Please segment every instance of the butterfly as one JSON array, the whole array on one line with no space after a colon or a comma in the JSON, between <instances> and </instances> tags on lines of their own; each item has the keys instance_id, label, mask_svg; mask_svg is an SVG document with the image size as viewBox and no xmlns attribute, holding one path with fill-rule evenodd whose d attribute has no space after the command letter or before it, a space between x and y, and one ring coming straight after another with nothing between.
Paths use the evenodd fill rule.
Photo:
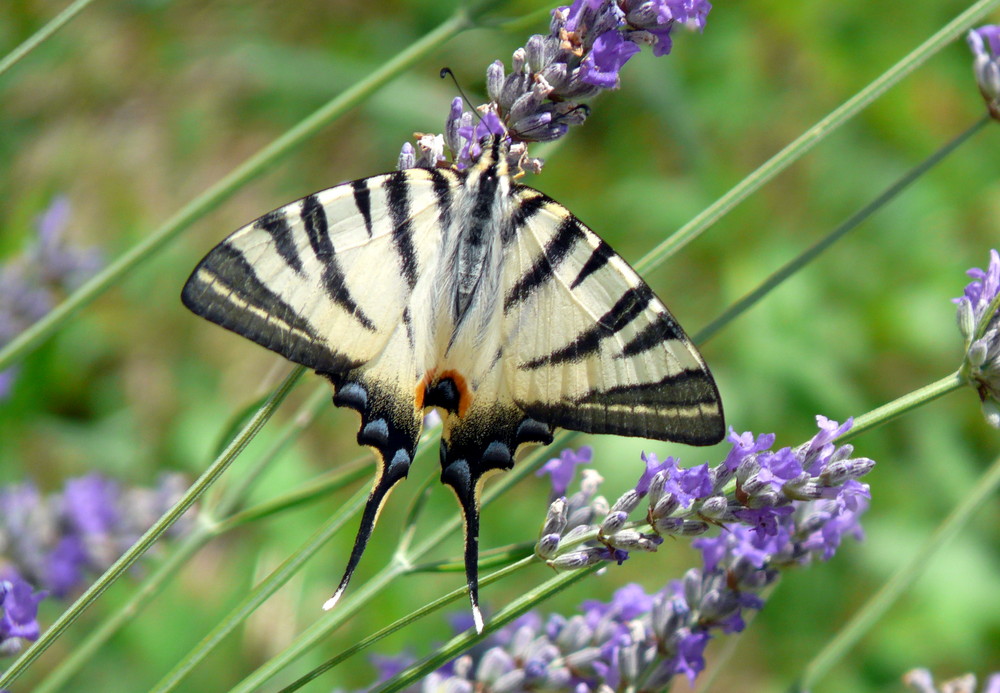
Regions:
<instances>
[{"instance_id":1,"label":"butterfly","mask_svg":"<svg viewBox=\"0 0 1000 693\"><path fill-rule=\"evenodd\" d=\"M719 390L701 356L662 302L628 264L568 210L544 194L515 181L508 171L506 142L496 137L485 141L479 161L465 170L414 168L352 181L311 195L262 216L226 238L197 265L183 289L182 301L195 313L315 371L333 384L333 404L360 412L359 444L373 448L379 467L342 580L325 608L331 608L343 593L365 549L386 495L409 472L426 409L435 408L442 414L441 481L453 489L465 518L465 572L477 631L484 628L478 600L479 496L487 475L511 468L522 445L551 443L555 428L710 445L723 439L724 423Z\"/></svg>"}]
</instances>

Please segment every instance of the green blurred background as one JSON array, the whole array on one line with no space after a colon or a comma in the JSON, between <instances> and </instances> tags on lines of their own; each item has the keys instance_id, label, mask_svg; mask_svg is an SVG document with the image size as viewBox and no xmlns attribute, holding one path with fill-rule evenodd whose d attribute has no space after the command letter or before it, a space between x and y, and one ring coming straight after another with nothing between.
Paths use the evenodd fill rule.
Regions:
<instances>
[{"instance_id":1,"label":"green blurred background","mask_svg":"<svg viewBox=\"0 0 1000 693\"><path fill-rule=\"evenodd\" d=\"M453 2L332 0L325 1L97 2L0 81L0 258L17 254L34 235L34 220L57 194L67 195L73 208L72 240L117 257L258 149L448 17ZM287 370L277 357L186 312L179 291L197 260L229 232L280 204L343 181L390 170L411 132L440 132L455 88L436 76L447 65L479 103L486 64L509 56L532 33L548 31L547 14L522 29L467 31L245 187L82 313L26 360L15 392L0 407L0 482L34 479L43 490L58 490L65 478L99 470L133 484L151 485L163 469L200 474L237 412L272 387ZM815 3L744 0L715 6L703 35L678 31L671 57L638 56L623 70L623 89L594 100L592 117L549 156L544 174L526 181L562 202L633 262L969 5L959 0ZM779 445L795 445L812 435L816 413L839 420L865 412L955 370L962 354L950 298L961 295L968 267L985 267L1000 228L1000 135L993 124L828 253L702 347L723 393L728 422L739 431L777 432ZM968 48L958 40L646 279L692 333L982 114ZM714 690L782 690L801 672L802 665L924 540L969 489L1000 449L971 389L947 397L854 441L859 454L877 459L865 543L847 542L833 562L788 574L741 642ZM815 690L896 691L905 670L924 665L942 676L1000 668L1000 527L995 499L927 568L924 576ZM74 690L137 691L149 687L244 595L348 497L345 493L230 535L204 549L158 599L100 653L73 684ZM344 564L353 536L353 523L185 681L182 690L221 690L235 683L315 621ZM258 487L257 499L274 496L356 455L356 414L329 407ZM409 577L299 663L298 674L462 581L456 574ZM629 580L656 590L696 560L684 541L667 541L656 556L640 556L557 597L549 607L566 613L584 598L605 598ZM589 440L610 498L633 485L641 469L640 450L679 455L685 463L717 462L725 452L600 436ZM549 484L530 479L484 512L483 549L532 540L544 516ZM437 471L429 459L391 499L355 579L354 589L384 564L416 486ZM63 2L4 0L0 5L0 54L6 54L64 6ZM54 662L134 588L136 575L113 588L35 668ZM377 651L423 654L452 631L442 616L388 639ZM483 590L483 603L495 609L551 575L540 566ZM360 687L371 682L374 670L359 656L306 690ZM238 475L312 387L311 375L231 473ZM421 533L455 511L450 492L435 486ZM544 5L522 0L506 7L505 16L518 17ZM46 599L40 619L49 624L66 605ZM439 552L442 558L461 554L457 535Z\"/></svg>"}]
</instances>

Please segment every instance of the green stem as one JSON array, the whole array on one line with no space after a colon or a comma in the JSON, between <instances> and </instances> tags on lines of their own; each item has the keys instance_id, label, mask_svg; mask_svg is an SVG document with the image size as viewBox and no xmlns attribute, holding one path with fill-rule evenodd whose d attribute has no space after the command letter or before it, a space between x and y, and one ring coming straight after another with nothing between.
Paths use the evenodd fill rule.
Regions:
<instances>
[{"instance_id":1,"label":"green stem","mask_svg":"<svg viewBox=\"0 0 1000 693\"><path fill-rule=\"evenodd\" d=\"M854 424L850 430L835 441L841 444L867 431L877 427L937 398L966 386L967 384L959 370L935 382L918 389L864 414L854 419Z\"/></svg>"},{"instance_id":2,"label":"green stem","mask_svg":"<svg viewBox=\"0 0 1000 693\"><path fill-rule=\"evenodd\" d=\"M769 277L759 286L731 306L696 335L694 341L700 344L706 342L719 330L758 303L771 291L815 259L842 237L865 221L870 216L887 204L907 187L981 129L992 121L988 112L978 121L950 141L884 191L880 195L856 212L826 236L804 251Z\"/></svg>"},{"instance_id":3,"label":"green stem","mask_svg":"<svg viewBox=\"0 0 1000 693\"><path fill-rule=\"evenodd\" d=\"M187 655L183 657L152 690L158 693L174 690L188 673L199 663L228 635L237 628L264 602L302 568L306 561L314 555L346 522L363 503L367 495L367 490L359 490L339 512L309 538L305 544L296 551L256 587L209 632Z\"/></svg>"},{"instance_id":4,"label":"green stem","mask_svg":"<svg viewBox=\"0 0 1000 693\"><path fill-rule=\"evenodd\" d=\"M0 77L38 46L66 24L90 4L94 0L75 0L1 60L0 61Z\"/></svg>"},{"instance_id":5,"label":"green stem","mask_svg":"<svg viewBox=\"0 0 1000 693\"><path fill-rule=\"evenodd\" d=\"M972 485L969 493L953 510L916 554L909 559L855 615L813 659L805 668L802 678L790 690L798 692L812 690L816 684L884 615L906 590L924 573L928 564L937 552L950 542L978 508L1000 487L1000 458L998 458L976 483Z\"/></svg>"},{"instance_id":6,"label":"green stem","mask_svg":"<svg viewBox=\"0 0 1000 693\"><path fill-rule=\"evenodd\" d=\"M169 557L157 568L115 613L107 618L70 651L41 682L32 689L36 693L52 693L62 688L70 678L91 661L91 657L117 632L137 615L147 603L155 597L175 574L182 568L191 557L216 535L207 528L199 525L176 546Z\"/></svg>"},{"instance_id":7,"label":"green stem","mask_svg":"<svg viewBox=\"0 0 1000 693\"><path fill-rule=\"evenodd\" d=\"M9 342L0 352L0 371L27 353L52 334L69 318L117 283L132 270L153 256L178 235L233 194L241 187L308 140L326 126L433 51L438 50L443 43L470 26L468 15L460 8L453 16L360 81L330 101L247 160L201 195L186 205L163 225L117 259L78 289L44 317Z\"/></svg>"},{"instance_id":8,"label":"green stem","mask_svg":"<svg viewBox=\"0 0 1000 693\"><path fill-rule=\"evenodd\" d=\"M467 587L461 587L419 608L346 649L283 689L278 693L291 693L335 667L352 656L370 647L391 634L448 605L467 596ZM528 557L485 576L479 584L486 586L526 567L534 561L533 557Z\"/></svg>"},{"instance_id":9,"label":"green stem","mask_svg":"<svg viewBox=\"0 0 1000 693\"><path fill-rule=\"evenodd\" d=\"M641 274L657 266L703 232L735 206L800 158L813 147L886 91L912 72L932 56L979 21L1000 4L1000 0L979 0L854 96L821 120L720 198L647 254L634 267Z\"/></svg>"},{"instance_id":10,"label":"green stem","mask_svg":"<svg viewBox=\"0 0 1000 693\"><path fill-rule=\"evenodd\" d=\"M472 629L457 636L430 655L407 669L381 686L371 689L380 693L390 693L401 690L437 669L492 633L501 628L555 594L591 575L599 569L599 565L557 575L513 601L489 619L482 634L477 634Z\"/></svg>"},{"instance_id":11,"label":"green stem","mask_svg":"<svg viewBox=\"0 0 1000 693\"><path fill-rule=\"evenodd\" d=\"M0 677L0 688L7 688L47 649L58 639L67 628L155 543L158 538L174 524L217 479L256 435L288 394L304 369L298 366L272 394L216 460L188 490L182 498L166 513L56 620L38 639L28 647Z\"/></svg>"}]
</instances>

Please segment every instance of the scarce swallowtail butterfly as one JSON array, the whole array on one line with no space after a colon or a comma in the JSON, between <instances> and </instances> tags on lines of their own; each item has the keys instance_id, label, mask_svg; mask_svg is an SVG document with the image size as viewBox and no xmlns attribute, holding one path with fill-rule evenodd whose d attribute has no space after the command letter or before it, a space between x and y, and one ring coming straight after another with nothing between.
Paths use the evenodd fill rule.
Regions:
<instances>
[{"instance_id":1,"label":"scarce swallowtail butterfly","mask_svg":"<svg viewBox=\"0 0 1000 693\"><path fill-rule=\"evenodd\" d=\"M493 137L475 165L465 170L413 168L345 183L274 210L230 235L200 262L183 288L183 303L195 313L319 373L333 384L335 404L360 412L359 443L375 450L379 467L341 583L324 608L330 608L342 594L364 551L387 493L408 474L426 410L435 407L442 413L441 478L456 494L465 519L465 567L477 630L482 630L477 581L480 489L487 474L511 468L522 444L551 442L554 428L711 445L724 436L722 405L714 380L699 353L661 301L627 263L568 210L539 191L514 182L507 169L507 145Z\"/></svg>"}]
</instances>

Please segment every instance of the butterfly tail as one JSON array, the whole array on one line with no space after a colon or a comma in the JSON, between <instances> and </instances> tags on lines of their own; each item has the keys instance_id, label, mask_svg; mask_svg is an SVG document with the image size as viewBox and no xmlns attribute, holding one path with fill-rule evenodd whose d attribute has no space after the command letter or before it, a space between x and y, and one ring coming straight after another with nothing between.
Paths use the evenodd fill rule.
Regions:
<instances>
[{"instance_id":1,"label":"butterfly tail","mask_svg":"<svg viewBox=\"0 0 1000 693\"><path fill-rule=\"evenodd\" d=\"M334 404L354 409L361 414L361 424L357 437L358 443L372 448L379 463L379 471L364 509L355 542L341 581L333 596L323 605L324 611L333 608L345 590L365 550L384 502L397 483L406 477L414 456L421 425L419 413L396 397L388 396L378 384L340 375L328 375L336 388Z\"/></svg>"},{"instance_id":2,"label":"butterfly tail","mask_svg":"<svg viewBox=\"0 0 1000 693\"><path fill-rule=\"evenodd\" d=\"M480 521L479 500L480 476L473 473L463 459L444 467L441 480L453 489L459 502L464 517L465 533L464 563L473 617L477 633L482 633L484 626L482 614L479 605L478 584L479 527Z\"/></svg>"},{"instance_id":3,"label":"butterfly tail","mask_svg":"<svg viewBox=\"0 0 1000 693\"><path fill-rule=\"evenodd\" d=\"M355 570L365 550L382 507L390 492L397 483L406 477L410 463L410 457L401 449L394 459L388 463L383 463L381 472L376 480L365 506L353 548L343 575L338 587L331 598L322 606L325 611L334 607L346 589Z\"/></svg>"}]
</instances>

